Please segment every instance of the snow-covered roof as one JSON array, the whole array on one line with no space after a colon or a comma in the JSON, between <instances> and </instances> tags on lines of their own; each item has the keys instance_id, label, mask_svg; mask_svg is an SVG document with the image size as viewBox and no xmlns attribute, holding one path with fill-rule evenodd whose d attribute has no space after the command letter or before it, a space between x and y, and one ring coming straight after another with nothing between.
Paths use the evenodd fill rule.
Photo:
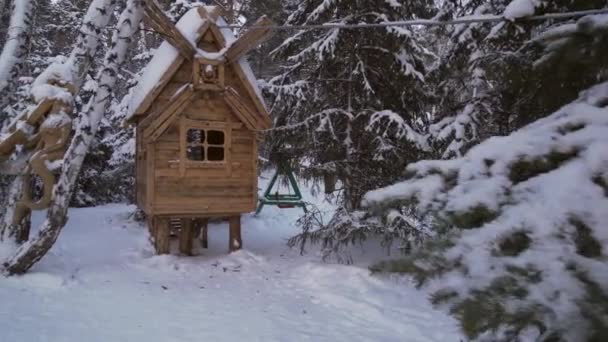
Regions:
<instances>
[{"instance_id":1,"label":"snow-covered roof","mask_svg":"<svg viewBox=\"0 0 608 342\"><path fill-rule=\"evenodd\" d=\"M127 110L127 119L133 116L146 97L156 86L175 60L179 57L179 51L168 42L164 41L156 50L153 57L146 67L144 68L136 86L132 89L130 99ZM176 24L177 29L191 42L196 42L200 37L199 28L205 23L206 19L201 18L198 13L197 9L193 8L186 13Z\"/></svg>"},{"instance_id":2,"label":"snow-covered roof","mask_svg":"<svg viewBox=\"0 0 608 342\"><path fill-rule=\"evenodd\" d=\"M179 51L168 42L164 41L156 50L152 59L144 69L140 77L137 84L131 91L126 113L126 119L129 120L134 116L140 114L146 108L140 108L149 94L155 90L160 83L163 77L168 72L175 60L179 58ZM182 34L187 39L196 47L199 40L206 33L200 31L201 27L210 19L209 15L205 18L201 17L201 9L196 7L191 9L176 23L176 27ZM252 70L246 57L244 56L235 63L243 72L250 86L254 91L255 95L264 108L265 112L267 112L263 98ZM218 17L215 21L226 43L222 53L237 39L229 28L224 27L228 25L222 17ZM214 7L205 6L203 12L212 13ZM210 53L199 49L198 48L197 55L207 55Z\"/></svg>"}]
</instances>

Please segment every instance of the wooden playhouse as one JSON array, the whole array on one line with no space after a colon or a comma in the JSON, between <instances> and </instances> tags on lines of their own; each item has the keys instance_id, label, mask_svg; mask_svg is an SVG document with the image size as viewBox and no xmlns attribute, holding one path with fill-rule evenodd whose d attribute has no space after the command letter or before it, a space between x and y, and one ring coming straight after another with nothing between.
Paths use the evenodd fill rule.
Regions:
<instances>
[{"instance_id":1,"label":"wooden playhouse","mask_svg":"<svg viewBox=\"0 0 608 342\"><path fill-rule=\"evenodd\" d=\"M174 26L153 1L146 1L146 23L166 39L157 50L132 92L132 97L128 108L127 123L136 126L136 199L138 207L145 212L157 254L170 253L170 236L176 232L179 236L179 249L182 254L191 254L194 239L199 233L204 248L207 243L207 219L215 217L229 218L229 247L231 251L241 248L240 215L255 210L257 202L257 132L270 127L269 116L245 54L270 35L269 19L263 18L237 40L222 18L219 8L207 6L191 9Z\"/></svg>"}]
</instances>

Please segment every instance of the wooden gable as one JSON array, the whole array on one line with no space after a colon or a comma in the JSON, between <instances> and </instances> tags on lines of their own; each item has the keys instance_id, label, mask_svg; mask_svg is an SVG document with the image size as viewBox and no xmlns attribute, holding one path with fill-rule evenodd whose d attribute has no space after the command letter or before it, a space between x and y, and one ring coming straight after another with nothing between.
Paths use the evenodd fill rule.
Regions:
<instances>
[{"instance_id":1,"label":"wooden gable","mask_svg":"<svg viewBox=\"0 0 608 342\"><path fill-rule=\"evenodd\" d=\"M171 104L178 99L183 99L178 92L193 81L193 74L196 68L197 58L193 58L194 62L188 61L181 52L175 58L171 64L163 74L160 80L144 98L135 110L133 116L126 123L138 122L146 125L160 126L155 120L165 121L169 118L180 115L174 109L188 110L188 106L194 104L205 105L196 101L205 91L195 89L186 101L179 102L185 106L179 107ZM269 115L260 97L255 84L251 84L251 75L243 68L245 61L241 59L230 61L224 56L220 56L217 62L222 63L222 83L223 89L217 91L238 119L250 130L262 130L270 127ZM218 53L223 50L234 51L226 47L229 43L215 22L216 13L208 13L202 6L198 11L200 16L206 19L199 29L197 44L197 48L207 53ZM244 47L236 46L238 52L245 51ZM172 113L164 113L167 109L173 109ZM230 43L242 45L239 40ZM156 136L163 133L158 130Z\"/></svg>"}]
</instances>

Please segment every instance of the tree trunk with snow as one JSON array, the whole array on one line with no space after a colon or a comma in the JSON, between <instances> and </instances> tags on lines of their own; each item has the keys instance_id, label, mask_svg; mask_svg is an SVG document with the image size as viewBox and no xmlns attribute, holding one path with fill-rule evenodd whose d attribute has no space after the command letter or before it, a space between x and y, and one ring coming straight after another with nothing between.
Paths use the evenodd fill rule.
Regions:
<instances>
[{"instance_id":1,"label":"tree trunk with snow","mask_svg":"<svg viewBox=\"0 0 608 342\"><path fill-rule=\"evenodd\" d=\"M95 95L89 102L76 120L75 129L75 135L65 155L61 173L53 192L53 198L45 220L42 224L37 236L19 247L15 254L5 264L6 274L20 274L25 272L45 255L55 242L61 230L67 221L67 211L84 159L97 130L99 123L112 97L112 89L116 81L119 68L127 56L127 49L131 42L131 38L135 35L143 15L141 0L129 0L125 9L119 19L116 30L113 36L111 49L106 53L103 66L97 77L99 87ZM115 2L106 0L99 14L97 19L91 22L98 28L106 25ZM73 53L73 56L82 56L81 63L74 63L74 70L79 75L84 75L93 55L92 53L85 54ZM94 43L90 42L90 47L97 46L99 35ZM94 48L86 50L92 52Z\"/></svg>"},{"instance_id":2,"label":"tree trunk with snow","mask_svg":"<svg viewBox=\"0 0 608 342\"><path fill-rule=\"evenodd\" d=\"M23 69L28 47L29 36L31 32L31 22L34 11L35 1L27 0L13 0L12 5L11 18L7 30L5 42L4 46L0 55L0 111L6 106L12 98L11 93L16 90L17 81Z\"/></svg>"},{"instance_id":3,"label":"tree trunk with snow","mask_svg":"<svg viewBox=\"0 0 608 342\"><path fill-rule=\"evenodd\" d=\"M72 51L70 58L65 62L71 65L70 69L72 75L69 77L65 77L67 82L72 82L77 79L75 70L84 70L84 67L78 67L78 63L89 65L86 61L92 58L99 47L102 27L106 26L115 5L116 0L94 0L91 4L80 28L80 34L76 46ZM22 181L21 177L17 177L13 182L10 188L9 198L0 229L2 233L0 236L4 243L8 243L19 244L18 237L22 235L22 232L29 230L29 220L24 220L14 225L12 221L13 214L17 208L17 202L21 199L23 192ZM58 66L53 64L48 68L55 68ZM86 58L87 55L92 57Z\"/></svg>"},{"instance_id":4,"label":"tree trunk with snow","mask_svg":"<svg viewBox=\"0 0 608 342\"><path fill-rule=\"evenodd\" d=\"M69 58L59 66L55 63L51 64L39 77L43 77L46 72L55 69L68 69L66 73L63 77L66 84L71 84L78 90L84 79L97 50L101 48L100 44L102 31L107 24L116 5L116 0L93 0L89 7L79 31L80 32L75 47L72 51ZM13 216L17 208L17 204L23 195L23 181L20 176L13 180L13 184L10 187L9 193L4 214L0 223L0 241L7 243L13 243L19 245L25 232L29 232L30 224L29 216L18 222L13 222Z\"/></svg>"},{"instance_id":5,"label":"tree trunk with snow","mask_svg":"<svg viewBox=\"0 0 608 342\"><path fill-rule=\"evenodd\" d=\"M23 241L22 237L25 235L24 233L29 230L30 224L29 219L30 215L26 215L26 218L17 224L13 224L12 220L15 214L15 210L17 210L17 203L21 199L23 192L23 182L20 177L13 180L7 192L7 197L5 203L6 208L4 209L3 216L0 222L0 241L5 243L11 241L9 242L19 243Z\"/></svg>"}]
</instances>

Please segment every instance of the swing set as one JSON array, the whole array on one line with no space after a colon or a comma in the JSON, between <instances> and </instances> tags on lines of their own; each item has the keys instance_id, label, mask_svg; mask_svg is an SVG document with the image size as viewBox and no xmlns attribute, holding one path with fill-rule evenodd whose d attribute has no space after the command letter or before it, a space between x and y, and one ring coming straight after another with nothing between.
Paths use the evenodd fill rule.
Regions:
<instances>
[{"instance_id":1,"label":"swing set","mask_svg":"<svg viewBox=\"0 0 608 342\"><path fill-rule=\"evenodd\" d=\"M260 213L265 205L274 205L282 209L300 207L304 210L305 214L307 211L305 203L302 199L301 192L297 183L291 167L279 167L271 179L263 195L259 200L258 206L255 213L256 217ZM277 185L277 189L273 194L272 190L280 177L287 180L287 193L279 194L280 181Z\"/></svg>"}]
</instances>

